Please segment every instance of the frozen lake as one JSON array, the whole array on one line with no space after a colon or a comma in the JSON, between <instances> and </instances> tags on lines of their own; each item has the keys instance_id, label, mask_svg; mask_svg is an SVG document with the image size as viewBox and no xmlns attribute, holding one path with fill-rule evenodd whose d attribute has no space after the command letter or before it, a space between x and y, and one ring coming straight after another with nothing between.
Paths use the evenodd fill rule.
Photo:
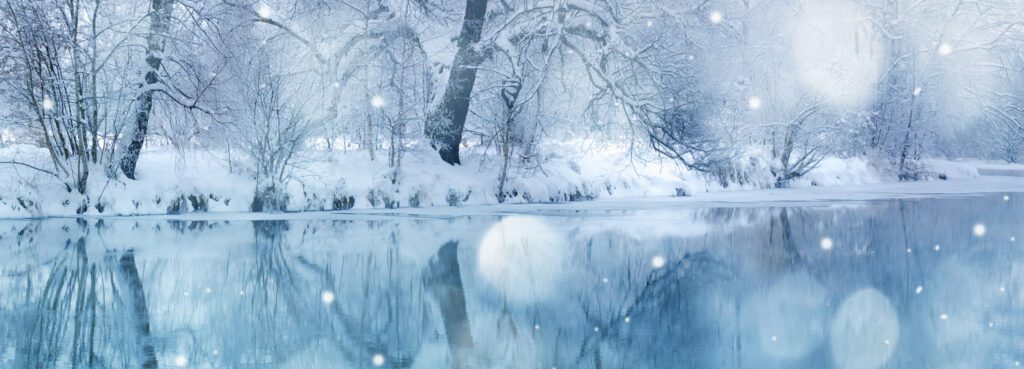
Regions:
<instances>
[{"instance_id":1,"label":"frozen lake","mask_svg":"<svg viewBox=\"0 0 1024 369\"><path fill-rule=\"evenodd\" d=\"M499 212L445 217L432 213L380 216L373 212L345 219L236 220L180 220L150 218L10 220L0 222L0 367L9 368L528 368L1010 368L1024 359L1024 238L1024 193L992 193L949 197L918 196L900 199L748 205L595 208L547 207L527 215Z\"/></svg>"}]
</instances>

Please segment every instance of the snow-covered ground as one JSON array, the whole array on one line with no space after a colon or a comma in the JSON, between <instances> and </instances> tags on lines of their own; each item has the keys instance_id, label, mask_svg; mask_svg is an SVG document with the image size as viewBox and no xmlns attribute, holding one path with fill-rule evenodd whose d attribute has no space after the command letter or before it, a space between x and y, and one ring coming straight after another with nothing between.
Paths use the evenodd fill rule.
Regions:
<instances>
[{"instance_id":1,"label":"snow-covered ground","mask_svg":"<svg viewBox=\"0 0 1024 369\"><path fill-rule=\"evenodd\" d=\"M528 211L539 209L616 209L649 207L709 206L770 201L788 201L863 200L894 197L985 192L1012 192L1024 188L1024 179L1008 177L979 177L978 167L997 174L1012 174L1024 166L976 162L929 160L922 162L933 175L930 181L898 183L862 158L829 158L808 175L790 183L790 189L771 189L771 175L754 169L746 183L725 183L681 168L667 160L643 161L618 152L549 156L538 169L513 171L505 187L506 203L498 205L498 171L492 157L466 156L463 166L449 166L428 153L407 154L396 181L385 160L369 161L364 152L337 152L317 158L303 158L288 183L288 212L342 211L355 214L393 213L430 215L453 214L452 206L461 208L453 213ZM170 215L188 214L192 217L231 217L266 218L324 216L320 213L303 215L238 214L248 212L256 186L244 167L230 166L223 154L205 151L183 154L167 149L146 151L139 162L138 181L106 179L101 168L93 168L87 195L79 195L48 174L17 165L0 166L0 217ZM19 145L0 148L0 157L46 168L45 152L35 147Z\"/></svg>"},{"instance_id":2,"label":"snow-covered ground","mask_svg":"<svg viewBox=\"0 0 1024 369\"><path fill-rule=\"evenodd\" d=\"M460 215L475 215L513 213L529 213L551 211L604 211L627 210L651 210L685 208L783 206L830 206L839 203L852 203L879 200L948 197L1003 193L1010 197L1014 193L1024 192L1024 177L1002 176L982 176L941 181L909 182L891 182L835 186L776 189L759 189L703 193L688 197L658 198L654 197L634 198L604 198L586 202L546 204L509 204L460 207L457 211L441 208L397 209L356 209L346 213L355 214L373 214L422 215L426 216L451 214Z\"/></svg>"},{"instance_id":3,"label":"snow-covered ground","mask_svg":"<svg viewBox=\"0 0 1024 369\"><path fill-rule=\"evenodd\" d=\"M711 192L685 197L605 197L587 201L550 203L510 204L485 204L454 207L441 206L437 207L385 209L375 208L354 209L343 211L291 212L285 213L215 212L180 214L141 215L133 217L147 219L222 220L301 220L324 219L365 220L430 219L445 219L468 216L525 214L544 215L560 215L578 213L589 215L602 212L639 211L651 212L706 208L746 208L780 206L818 207L827 206L855 206L866 202L895 199L915 199L1003 194L1014 198L1024 191L1024 177L1000 176L981 176L941 181L911 182L892 182L824 187L815 187L776 189L757 189Z\"/></svg>"}]
</instances>

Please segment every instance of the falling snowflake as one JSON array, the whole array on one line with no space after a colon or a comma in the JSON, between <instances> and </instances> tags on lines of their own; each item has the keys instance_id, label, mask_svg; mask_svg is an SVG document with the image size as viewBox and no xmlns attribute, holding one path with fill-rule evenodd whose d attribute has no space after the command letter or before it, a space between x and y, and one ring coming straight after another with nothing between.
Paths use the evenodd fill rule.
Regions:
<instances>
[{"instance_id":1,"label":"falling snowflake","mask_svg":"<svg viewBox=\"0 0 1024 369\"><path fill-rule=\"evenodd\" d=\"M188 365L188 359L187 357L183 355L178 355L180 356L175 357L174 362L175 365L179 367L184 367Z\"/></svg>"},{"instance_id":2,"label":"falling snowflake","mask_svg":"<svg viewBox=\"0 0 1024 369\"><path fill-rule=\"evenodd\" d=\"M987 231L985 225L981 223L978 223L974 225L972 229L972 233L977 237L983 237L986 233Z\"/></svg>"},{"instance_id":3,"label":"falling snowflake","mask_svg":"<svg viewBox=\"0 0 1024 369\"><path fill-rule=\"evenodd\" d=\"M258 16L263 19L269 19L272 15L272 11L270 7L265 3L261 3L258 7L257 12Z\"/></svg>"},{"instance_id":4,"label":"falling snowflake","mask_svg":"<svg viewBox=\"0 0 1024 369\"><path fill-rule=\"evenodd\" d=\"M722 13L716 10L709 13L708 18L711 23L716 24L722 22L723 18L724 18Z\"/></svg>"},{"instance_id":5,"label":"falling snowflake","mask_svg":"<svg viewBox=\"0 0 1024 369\"><path fill-rule=\"evenodd\" d=\"M831 250L833 246L833 241L830 237L825 237L820 240L820 246L822 250L827 251Z\"/></svg>"},{"instance_id":6,"label":"falling snowflake","mask_svg":"<svg viewBox=\"0 0 1024 369\"><path fill-rule=\"evenodd\" d=\"M651 265L656 269L661 268L665 265L666 261L664 257L662 256L656 256L651 259Z\"/></svg>"},{"instance_id":7,"label":"falling snowflake","mask_svg":"<svg viewBox=\"0 0 1024 369\"><path fill-rule=\"evenodd\" d=\"M759 110L762 106L762 101L760 97L755 96L748 98L748 107L752 110Z\"/></svg>"},{"instance_id":8,"label":"falling snowflake","mask_svg":"<svg viewBox=\"0 0 1024 369\"><path fill-rule=\"evenodd\" d=\"M323 291L321 295L321 299L324 304L331 304L335 300L335 296L333 292L329 291Z\"/></svg>"},{"instance_id":9,"label":"falling snowflake","mask_svg":"<svg viewBox=\"0 0 1024 369\"><path fill-rule=\"evenodd\" d=\"M42 108L45 110L51 110L54 108L55 104L53 100L48 97L44 97L42 103Z\"/></svg>"},{"instance_id":10,"label":"falling snowflake","mask_svg":"<svg viewBox=\"0 0 1024 369\"><path fill-rule=\"evenodd\" d=\"M372 364L375 366L380 367L384 365L385 361L385 357L381 354L375 354L372 358Z\"/></svg>"},{"instance_id":11,"label":"falling snowflake","mask_svg":"<svg viewBox=\"0 0 1024 369\"><path fill-rule=\"evenodd\" d=\"M377 108L382 108L385 104L385 102L383 98L379 96L376 95L371 98L370 103L372 107Z\"/></svg>"},{"instance_id":12,"label":"falling snowflake","mask_svg":"<svg viewBox=\"0 0 1024 369\"><path fill-rule=\"evenodd\" d=\"M953 48L950 44L946 43L941 43L938 47L937 49L937 53L942 56L946 56L951 54L953 52Z\"/></svg>"}]
</instances>

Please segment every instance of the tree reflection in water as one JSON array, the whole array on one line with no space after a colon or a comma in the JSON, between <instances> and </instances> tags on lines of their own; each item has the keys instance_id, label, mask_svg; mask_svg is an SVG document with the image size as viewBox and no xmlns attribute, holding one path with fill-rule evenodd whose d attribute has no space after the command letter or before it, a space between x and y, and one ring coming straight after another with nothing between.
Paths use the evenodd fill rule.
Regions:
<instances>
[{"instance_id":1,"label":"tree reflection in water","mask_svg":"<svg viewBox=\"0 0 1024 369\"><path fill-rule=\"evenodd\" d=\"M100 260L91 260L86 248L86 237L80 237L75 240L67 240L61 253L39 265L29 265L13 275L21 274L20 283L14 284L25 298L16 304L4 320L4 325L14 328L4 334L16 343L15 367L24 368L97 367L125 367L157 368L157 362L150 332L149 313L142 284L135 263L134 250L112 251ZM41 289L33 284L39 274L45 275Z\"/></svg>"},{"instance_id":2,"label":"tree reflection in water","mask_svg":"<svg viewBox=\"0 0 1024 369\"><path fill-rule=\"evenodd\" d=\"M1021 360L1018 343L1024 328L1017 318L1024 310L1024 260L1011 237L1018 237L1024 205L1002 201L1001 196L876 202L845 207L716 208L590 213L547 212L534 218L565 235L565 244L529 247L560 247L559 251L523 254L523 259L544 267L496 268L492 253L484 271L477 258L483 233L502 218L489 216L437 219L354 221L338 220L226 222L139 220L29 220L0 222L0 367L23 368L386 368L813 368L938 367L968 363L981 367L1008 367ZM981 237L970 229L980 221L989 231ZM830 249L819 246L825 236L834 242ZM654 256L666 262L653 266Z\"/></svg>"}]
</instances>

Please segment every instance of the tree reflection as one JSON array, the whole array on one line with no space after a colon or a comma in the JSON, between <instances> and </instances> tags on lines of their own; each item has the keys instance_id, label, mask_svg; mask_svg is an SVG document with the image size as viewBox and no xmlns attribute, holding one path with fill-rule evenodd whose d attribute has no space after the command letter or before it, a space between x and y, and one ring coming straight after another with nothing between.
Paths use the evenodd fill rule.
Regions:
<instances>
[{"instance_id":1,"label":"tree reflection","mask_svg":"<svg viewBox=\"0 0 1024 369\"><path fill-rule=\"evenodd\" d=\"M1021 314L1022 251L1009 240L1022 221L1023 208L995 198L884 202L849 208L757 208L703 209L672 212L671 227L653 235L635 231L657 217L630 221L630 214L614 214L595 221L593 217L544 217L543 222L566 233L556 261L521 266L509 283L493 284L481 274L479 234L450 232L451 221L290 221L223 222L79 220L23 221L0 231L0 368L151 368L181 366L203 368L477 368L659 368L663 367L752 368L812 368L833 366L835 337L861 338L831 325L865 321L861 308L838 310L857 291L878 291L879 298L867 300L891 302L899 337L890 333L892 356L869 345L845 351L848 357L878 357L889 366L940 365L972 358L985 367L1016 362L1013 345L1024 333L1013 317ZM541 281L546 292L527 299L510 291L521 280ZM494 224L494 217L471 217L456 225L480 230ZM970 227L986 221L986 237L972 235ZM822 236L834 240L834 248L821 248ZM936 216L949 226L935 228ZM560 278L546 278L555 267Z\"/></svg>"},{"instance_id":2,"label":"tree reflection","mask_svg":"<svg viewBox=\"0 0 1024 369\"><path fill-rule=\"evenodd\" d=\"M423 282L432 297L439 307L450 353L453 357L453 367L457 369L469 368L469 356L474 347L466 305L465 291L463 286L458 258L458 243L453 240L443 245L429 263L423 274Z\"/></svg>"},{"instance_id":3,"label":"tree reflection","mask_svg":"<svg viewBox=\"0 0 1024 369\"><path fill-rule=\"evenodd\" d=\"M102 260L97 261L90 259L85 237L68 240L63 251L54 258L26 271L24 303L16 307L22 318L14 325L13 334L16 345L15 368L54 368L65 367L106 368L129 367L156 368L157 362L150 335L149 318L145 295L132 250L110 253ZM46 274L44 285L37 291L32 282L32 276L38 273Z\"/></svg>"},{"instance_id":4,"label":"tree reflection","mask_svg":"<svg viewBox=\"0 0 1024 369\"><path fill-rule=\"evenodd\" d=\"M150 331L150 320L143 285L136 266L134 250L127 250L121 256L118 263L120 272L123 297L125 307L129 312L128 316L136 334L136 348L142 368L147 369L157 368L158 365Z\"/></svg>"},{"instance_id":5,"label":"tree reflection","mask_svg":"<svg viewBox=\"0 0 1024 369\"><path fill-rule=\"evenodd\" d=\"M357 368L373 366L373 356L381 355L387 367L401 368L411 366L419 349L421 339L427 331L423 302L416 274L404 270L397 248L389 248L380 257L378 253L362 254L344 252L345 243L337 242L340 258L313 259L301 255L295 248L303 242L288 239L290 224L285 221L255 221L253 225L254 233L253 254L251 259L234 263L235 272L226 276L240 284L237 309L230 303L224 304L220 313L227 323L215 329L228 334L217 334L218 347L222 347L221 360L246 363L255 360L254 364L289 363L302 366L329 367L343 366ZM322 298L325 293L330 293L331 299Z\"/></svg>"}]
</instances>

